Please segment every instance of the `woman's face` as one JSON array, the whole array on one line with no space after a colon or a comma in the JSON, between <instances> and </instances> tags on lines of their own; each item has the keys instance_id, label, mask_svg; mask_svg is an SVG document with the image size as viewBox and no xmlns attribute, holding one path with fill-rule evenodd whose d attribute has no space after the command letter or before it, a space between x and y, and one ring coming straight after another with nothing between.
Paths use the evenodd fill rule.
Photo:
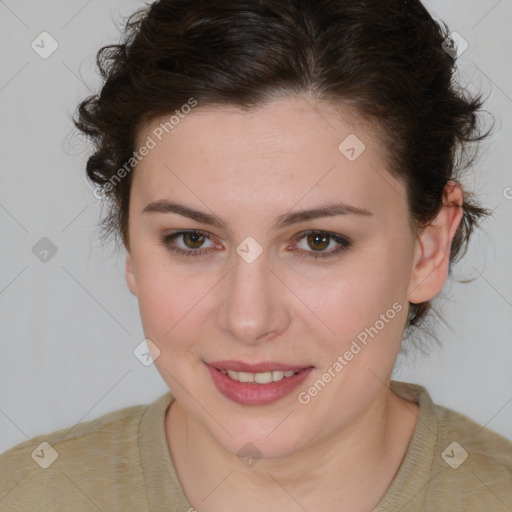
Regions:
<instances>
[{"instance_id":1,"label":"woman's face","mask_svg":"<svg viewBox=\"0 0 512 512\"><path fill-rule=\"evenodd\" d=\"M244 112L234 107L196 108L165 133L158 120L140 131L137 144L152 147L134 171L130 202L127 280L138 300L145 334L161 351L154 364L189 417L197 419L221 445L234 454L250 441L264 457L283 457L320 443L346 427L353 426L381 399L399 348L407 317L409 292L414 286L413 272L419 247L411 231L404 185L386 171L383 150L371 130L349 124L340 110L305 97L289 97L268 102L264 107ZM297 214L338 205L334 215ZM243 374L224 375L221 369L246 370ZM184 229L190 232L167 240L167 246L162 239ZM301 370L294 377L283 377L286 369ZM180 204L181 214L165 203ZM235 381L255 378L262 382L243 383ZM185 211L199 211L192 219ZM266 383L272 375L276 382Z\"/></svg>"}]
</instances>

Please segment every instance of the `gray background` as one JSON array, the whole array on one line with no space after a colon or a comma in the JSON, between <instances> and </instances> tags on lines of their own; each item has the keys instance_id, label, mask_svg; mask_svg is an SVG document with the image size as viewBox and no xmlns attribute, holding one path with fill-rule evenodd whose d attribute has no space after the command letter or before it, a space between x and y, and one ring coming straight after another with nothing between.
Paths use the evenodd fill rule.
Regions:
<instances>
[{"instance_id":1,"label":"gray background","mask_svg":"<svg viewBox=\"0 0 512 512\"><path fill-rule=\"evenodd\" d=\"M129 292L124 280L124 257L99 243L97 226L102 203L94 197L84 175L87 146L73 135L70 117L79 101L100 85L95 69L95 53L102 45L118 41L117 22L143 4L135 0L0 0L0 44L3 64L0 71L1 149L0 223L3 243L0 258L0 309L2 332L0 368L0 452L35 435L74 425L128 405L151 402L168 389L153 366L143 367L132 351L144 339L136 299ZM435 17L444 20L467 40L470 47L459 59L461 85L490 94L486 109L496 116L495 135L482 147L480 159L467 181L494 214L475 238L464 263L456 267L455 278L477 278L470 284L447 283L441 309L448 324L437 327L442 344L426 356L417 351L399 360L394 378L425 385L437 403L454 408L512 439L512 240L510 226L512 212L512 168L512 68L510 64L512 0L431 0L424 2ZM52 55L44 60L30 46L46 30L60 45ZM57 247L57 253L44 264L31 250L45 236Z\"/></svg>"}]
</instances>

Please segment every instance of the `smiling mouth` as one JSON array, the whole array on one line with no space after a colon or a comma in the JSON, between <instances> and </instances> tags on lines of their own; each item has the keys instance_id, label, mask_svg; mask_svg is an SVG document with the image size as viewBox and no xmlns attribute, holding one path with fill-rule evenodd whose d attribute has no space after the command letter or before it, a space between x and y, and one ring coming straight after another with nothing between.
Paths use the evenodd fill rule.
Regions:
<instances>
[{"instance_id":1,"label":"smiling mouth","mask_svg":"<svg viewBox=\"0 0 512 512\"><path fill-rule=\"evenodd\" d=\"M313 366L293 366L276 362L267 362L255 364L250 364L237 361L217 361L209 363L204 362L218 391L228 399L239 404L254 406L271 404L287 396L310 375L314 368Z\"/></svg>"},{"instance_id":2,"label":"smiling mouth","mask_svg":"<svg viewBox=\"0 0 512 512\"><path fill-rule=\"evenodd\" d=\"M249 363L233 360L223 360L219 361L205 362L208 366L212 367L233 379L239 382L248 383L254 382L262 384L273 382L277 382L285 378L288 378L307 368L313 367L309 365L291 365L275 361L271 361L256 363Z\"/></svg>"},{"instance_id":3,"label":"smiling mouth","mask_svg":"<svg viewBox=\"0 0 512 512\"><path fill-rule=\"evenodd\" d=\"M244 383L268 384L272 382L277 382L283 379L285 379L297 374L301 370L291 371L293 370L285 371L279 370L255 373L247 372L239 372L231 370L221 369L219 371L228 376L233 380Z\"/></svg>"}]
</instances>

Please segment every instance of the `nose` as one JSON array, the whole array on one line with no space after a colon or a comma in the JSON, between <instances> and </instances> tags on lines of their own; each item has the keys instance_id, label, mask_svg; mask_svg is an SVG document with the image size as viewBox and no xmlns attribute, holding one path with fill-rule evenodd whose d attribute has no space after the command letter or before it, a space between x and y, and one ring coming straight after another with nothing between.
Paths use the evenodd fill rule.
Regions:
<instances>
[{"instance_id":1,"label":"nose","mask_svg":"<svg viewBox=\"0 0 512 512\"><path fill-rule=\"evenodd\" d=\"M286 289L284 285L270 268L266 253L264 252L254 261L249 263L237 254L234 258L234 267L225 279L220 295L222 298L219 305L220 328L229 333L233 339L241 343L252 345L271 340L287 329L290 319L289 311L286 304L287 298L285 293Z\"/></svg>"}]
</instances>

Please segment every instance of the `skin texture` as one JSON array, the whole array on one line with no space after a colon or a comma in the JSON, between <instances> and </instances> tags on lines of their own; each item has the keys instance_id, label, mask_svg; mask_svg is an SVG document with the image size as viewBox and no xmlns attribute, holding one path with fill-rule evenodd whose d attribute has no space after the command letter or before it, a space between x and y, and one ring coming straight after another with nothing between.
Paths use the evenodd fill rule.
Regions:
<instances>
[{"instance_id":1,"label":"skin texture","mask_svg":"<svg viewBox=\"0 0 512 512\"><path fill-rule=\"evenodd\" d=\"M417 421L418 406L399 398L389 390L389 382L406 323L408 303L429 300L441 290L447 278L450 244L462 215L462 192L453 182L446 187L446 204L435 221L416 238L411 228L404 184L389 175L377 134L350 113L303 95L275 99L256 109L244 111L233 106L196 107L140 163L134 173L130 200L129 241L126 276L130 291L137 296L145 335L161 350L154 363L177 400L168 409L166 420L169 448L188 499L200 512L214 510L236 511L372 510L386 491L403 458ZM237 360L251 363L273 361L316 368L299 389L275 403L261 406L239 405L217 392L203 361ZM373 326L395 303L403 307L308 404L299 403L297 393L308 390L366 328ZM369 216L346 215L310 220L280 229L273 229L274 219L288 212L322 206L329 202L341 202L371 211ZM148 203L166 198L223 218L230 230L218 228L172 213L140 213ZM310 230L325 231L345 236L353 243L347 250L326 259L309 257L319 247L301 232ZM169 251L159 237L181 230L200 229L213 237L196 244L182 235L169 244L187 250L207 250L203 256L180 256ZM352 133L365 143L367 149L354 161L349 161L337 148ZM250 265L235 250L250 235L264 252ZM257 447L262 458L249 468L235 455L247 442ZM162 120L157 120L140 129L138 140L142 144ZM330 238L319 252L330 253L339 246Z\"/></svg>"}]
</instances>

